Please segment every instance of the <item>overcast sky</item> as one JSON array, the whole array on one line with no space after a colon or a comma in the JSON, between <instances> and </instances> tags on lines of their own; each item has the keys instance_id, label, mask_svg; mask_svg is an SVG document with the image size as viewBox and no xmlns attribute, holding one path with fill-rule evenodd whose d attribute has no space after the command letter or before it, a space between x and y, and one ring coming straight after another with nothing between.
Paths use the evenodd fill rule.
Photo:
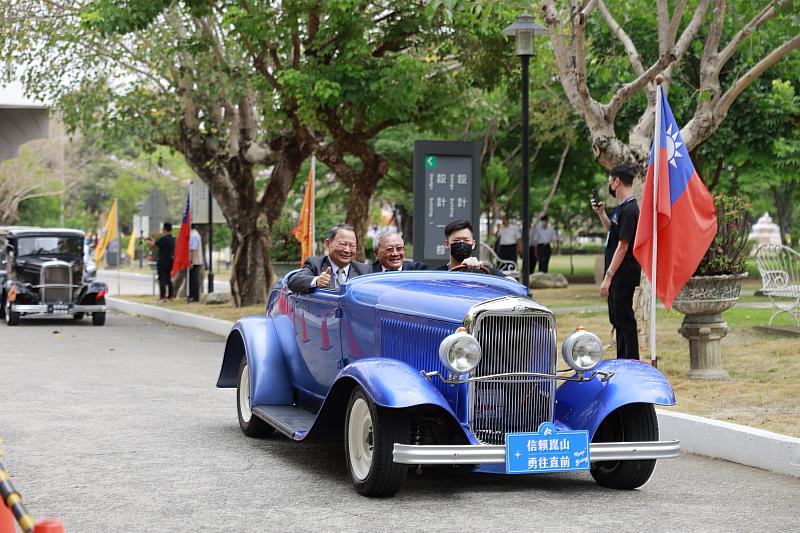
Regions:
<instances>
[{"instance_id":1,"label":"overcast sky","mask_svg":"<svg viewBox=\"0 0 800 533\"><path fill-rule=\"evenodd\" d=\"M7 106L12 107L23 106L42 106L42 103L24 97L22 85L18 82L15 82L8 86L0 85L0 106Z\"/></svg>"}]
</instances>

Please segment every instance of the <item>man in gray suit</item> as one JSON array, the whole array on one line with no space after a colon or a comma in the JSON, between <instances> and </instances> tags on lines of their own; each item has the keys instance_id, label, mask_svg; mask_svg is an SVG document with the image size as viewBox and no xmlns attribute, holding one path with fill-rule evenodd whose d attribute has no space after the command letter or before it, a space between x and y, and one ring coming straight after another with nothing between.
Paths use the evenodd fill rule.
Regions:
<instances>
[{"instance_id":1,"label":"man in gray suit","mask_svg":"<svg viewBox=\"0 0 800 533\"><path fill-rule=\"evenodd\" d=\"M376 260L372 265L372 272L402 271L417 270L427 270L428 266L424 263L409 261L405 261L405 257L404 242L401 236L395 231L387 231L377 236L374 243L374 248L376 256Z\"/></svg>"},{"instance_id":2,"label":"man in gray suit","mask_svg":"<svg viewBox=\"0 0 800 533\"><path fill-rule=\"evenodd\" d=\"M288 282L289 289L294 292L309 292L315 288L337 288L347 280L360 275L368 274L371 270L369 265L352 261L356 254L357 240L353 227L347 224L340 224L333 227L324 243L329 255L309 257L305 262L302 269L291 277Z\"/></svg>"}]
</instances>

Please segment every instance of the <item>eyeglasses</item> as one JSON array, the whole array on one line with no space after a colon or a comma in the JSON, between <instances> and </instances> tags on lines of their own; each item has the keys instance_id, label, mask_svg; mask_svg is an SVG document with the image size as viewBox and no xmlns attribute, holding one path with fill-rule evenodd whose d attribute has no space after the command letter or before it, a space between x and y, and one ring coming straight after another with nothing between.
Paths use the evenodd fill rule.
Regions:
<instances>
[{"instance_id":1,"label":"eyeglasses","mask_svg":"<svg viewBox=\"0 0 800 533\"><path fill-rule=\"evenodd\" d=\"M345 249L351 249L355 250L357 247L357 243L349 242L339 241L335 243L335 247Z\"/></svg>"},{"instance_id":2,"label":"eyeglasses","mask_svg":"<svg viewBox=\"0 0 800 533\"><path fill-rule=\"evenodd\" d=\"M384 248L381 250L387 253L399 253L404 251L404 246L394 246L396 247L390 247Z\"/></svg>"},{"instance_id":3,"label":"eyeglasses","mask_svg":"<svg viewBox=\"0 0 800 533\"><path fill-rule=\"evenodd\" d=\"M451 241L449 241L449 244L453 244L458 243L460 242L469 244L473 244L473 239L465 237L461 237L463 238L455 238Z\"/></svg>"}]
</instances>

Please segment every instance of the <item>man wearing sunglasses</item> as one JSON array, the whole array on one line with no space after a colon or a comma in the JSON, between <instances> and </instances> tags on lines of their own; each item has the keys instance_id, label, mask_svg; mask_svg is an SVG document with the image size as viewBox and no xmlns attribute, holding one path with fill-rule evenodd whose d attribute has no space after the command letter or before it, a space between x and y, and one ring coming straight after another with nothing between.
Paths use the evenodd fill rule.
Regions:
<instances>
[{"instance_id":1,"label":"man wearing sunglasses","mask_svg":"<svg viewBox=\"0 0 800 533\"><path fill-rule=\"evenodd\" d=\"M357 241L356 235L353 227L347 224L339 224L331 229L324 243L329 254L325 256L311 256L305 262L302 269L291 277L288 282L289 289L294 292L308 292L315 288L328 289L337 289L347 280L357 276L371 273L370 265L353 261L356 253Z\"/></svg>"},{"instance_id":2,"label":"man wearing sunglasses","mask_svg":"<svg viewBox=\"0 0 800 533\"><path fill-rule=\"evenodd\" d=\"M406 271L413 270L427 270L428 266L424 263L405 260L405 255L404 242L401 236L394 231L387 231L377 236L374 243L374 248L376 256L376 260L372 265L372 272Z\"/></svg>"}]
</instances>

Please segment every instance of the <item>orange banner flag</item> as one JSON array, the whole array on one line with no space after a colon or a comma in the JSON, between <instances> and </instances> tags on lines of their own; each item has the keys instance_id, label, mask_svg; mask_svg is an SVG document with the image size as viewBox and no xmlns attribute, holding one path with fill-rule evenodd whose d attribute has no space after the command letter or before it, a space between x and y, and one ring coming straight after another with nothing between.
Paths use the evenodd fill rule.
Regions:
<instances>
[{"instance_id":1,"label":"orange banner flag","mask_svg":"<svg viewBox=\"0 0 800 533\"><path fill-rule=\"evenodd\" d=\"M306 259L314 253L313 249L315 238L314 231L315 215L314 210L315 168L315 158L312 157L312 163L309 171L308 180L301 209L298 224L290 231L301 244L301 252L300 265L302 266Z\"/></svg>"}]
</instances>

